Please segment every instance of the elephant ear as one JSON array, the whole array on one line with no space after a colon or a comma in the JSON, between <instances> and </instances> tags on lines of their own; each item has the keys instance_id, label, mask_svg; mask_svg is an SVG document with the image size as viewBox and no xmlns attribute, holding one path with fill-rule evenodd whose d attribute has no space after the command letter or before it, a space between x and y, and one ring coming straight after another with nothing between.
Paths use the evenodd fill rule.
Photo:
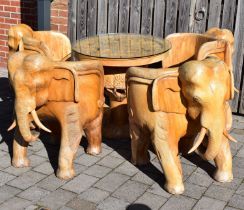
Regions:
<instances>
[{"instance_id":1,"label":"elephant ear","mask_svg":"<svg viewBox=\"0 0 244 210\"><path fill-rule=\"evenodd\" d=\"M64 102L74 102L74 80L72 75L69 71L62 69L53 69L51 75L52 73L52 78L49 85L48 90L48 99L49 101ZM51 73L49 72L48 72L49 74Z\"/></svg>"},{"instance_id":2,"label":"elephant ear","mask_svg":"<svg viewBox=\"0 0 244 210\"><path fill-rule=\"evenodd\" d=\"M154 80L152 88L152 100L153 110L156 111L162 111L168 113L172 113L185 114L186 112L186 107L183 105L181 95L181 89L178 83L178 77L172 77L168 76L170 77L157 78L159 79Z\"/></svg>"},{"instance_id":3,"label":"elephant ear","mask_svg":"<svg viewBox=\"0 0 244 210\"><path fill-rule=\"evenodd\" d=\"M215 41L204 43L200 48L197 56L197 60L202 60L209 56L216 56L218 57L226 63L224 64L226 64L230 74L230 92L227 97L226 100L230 100L234 98L234 80L233 73L232 56L233 50L231 45L230 42L223 40L215 40Z\"/></svg>"}]
</instances>

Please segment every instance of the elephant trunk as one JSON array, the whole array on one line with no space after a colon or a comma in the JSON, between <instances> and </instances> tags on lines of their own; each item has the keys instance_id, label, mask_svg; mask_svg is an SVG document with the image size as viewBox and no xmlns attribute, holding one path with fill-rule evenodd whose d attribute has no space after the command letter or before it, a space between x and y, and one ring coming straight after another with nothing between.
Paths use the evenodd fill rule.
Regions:
<instances>
[{"instance_id":1,"label":"elephant trunk","mask_svg":"<svg viewBox=\"0 0 244 210\"><path fill-rule=\"evenodd\" d=\"M206 160L213 160L217 155L221 146L223 135L225 128L225 123L226 125L225 118L225 113L220 112L216 112L214 116L210 117L210 115L203 114L201 121L203 126L208 129L208 145L206 150L203 156Z\"/></svg>"},{"instance_id":2,"label":"elephant trunk","mask_svg":"<svg viewBox=\"0 0 244 210\"><path fill-rule=\"evenodd\" d=\"M29 114L28 105L26 106L25 107L23 102L22 104L18 99L16 99L15 108L16 115L18 127L19 127L19 130L22 136L25 141L30 142L35 141L38 137L39 136L32 135L30 128L29 122L29 118L28 116Z\"/></svg>"},{"instance_id":3,"label":"elephant trunk","mask_svg":"<svg viewBox=\"0 0 244 210\"><path fill-rule=\"evenodd\" d=\"M223 129L216 127L210 130L209 129L208 145L206 151L203 155L203 157L207 160L213 160L217 155L221 146L222 141L223 137Z\"/></svg>"}]
</instances>

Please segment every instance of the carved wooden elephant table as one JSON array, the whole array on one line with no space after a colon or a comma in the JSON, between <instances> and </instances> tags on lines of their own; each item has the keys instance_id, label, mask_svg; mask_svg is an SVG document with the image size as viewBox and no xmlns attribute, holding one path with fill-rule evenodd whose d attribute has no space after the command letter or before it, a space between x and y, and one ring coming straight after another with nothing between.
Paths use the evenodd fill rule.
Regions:
<instances>
[{"instance_id":1,"label":"carved wooden elephant table","mask_svg":"<svg viewBox=\"0 0 244 210\"><path fill-rule=\"evenodd\" d=\"M125 82L125 74L128 68L132 66L143 66L161 61L166 57L170 47L170 43L162 39L150 36L131 34L105 34L86 38L79 41L73 46L74 53L77 60L98 60L103 64L105 73L105 95L107 95L109 99L109 108L105 109L103 124L103 136L107 138L114 139L129 138L128 116L127 109L127 104Z\"/></svg>"}]
</instances>

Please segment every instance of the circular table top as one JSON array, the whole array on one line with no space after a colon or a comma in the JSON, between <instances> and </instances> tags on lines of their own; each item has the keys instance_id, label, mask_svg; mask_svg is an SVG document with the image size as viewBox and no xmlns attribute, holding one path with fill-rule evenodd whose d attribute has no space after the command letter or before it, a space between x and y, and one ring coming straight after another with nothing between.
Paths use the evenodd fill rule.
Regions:
<instances>
[{"instance_id":1,"label":"circular table top","mask_svg":"<svg viewBox=\"0 0 244 210\"><path fill-rule=\"evenodd\" d=\"M166 52L170 50L171 46L170 42L166 40L156 37L148 35L134 34L104 34L85 38L78 41L74 44L73 49L75 55L79 60L88 59L96 59L101 61L104 66L136 66L145 65L157 62L162 60L166 53Z\"/></svg>"}]
</instances>

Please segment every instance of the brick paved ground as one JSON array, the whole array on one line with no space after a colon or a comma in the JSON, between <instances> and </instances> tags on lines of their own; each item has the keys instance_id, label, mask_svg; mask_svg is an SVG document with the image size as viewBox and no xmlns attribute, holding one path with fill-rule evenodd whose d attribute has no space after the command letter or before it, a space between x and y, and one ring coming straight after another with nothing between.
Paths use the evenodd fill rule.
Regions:
<instances>
[{"instance_id":1,"label":"brick paved ground","mask_svg":"<svg viewBox=\"0 0 244 210\"><path fill-rule=\"evenodd\" d=\"M141 168L134 167L129 161L130 157L130 140L110 141L104 141L102 146L104 151L98 156L90 156L85 153L86 141L84 140L79 149L75 162L76 177L69 181L63 181L58 179L54 174L57 164L58 146L48 144L46 140L34 142L29 148L29 157L31 161L31 167L27 168L17 169L10 165L11 141L11 135L5 132L6 127L10 124L11 108L13 103L6 78L0 78L0 150L0 209L6 210L25 209L32 210L45 208L54 210L59 209L65 210L78 209L91 210L95 209L104 210L148 210L152 209L171 210L187 210L191 209L196 210L202 209L215 210L229 210L244 209L244 121L244 117L234 116L234 124L231 133L240 142L231 145L233 157L233 163L234 179L232 183L223 184L215 182L209 175L213 174L214 166L205 162L194 156L187 159L181 157L184 174L185 184L185 193L180 196L173 196L164 191L162 187L164 182L163 174L159 164L154 154L150 151L151 159L151 164Z\"/></svg>"}]
</instances>

